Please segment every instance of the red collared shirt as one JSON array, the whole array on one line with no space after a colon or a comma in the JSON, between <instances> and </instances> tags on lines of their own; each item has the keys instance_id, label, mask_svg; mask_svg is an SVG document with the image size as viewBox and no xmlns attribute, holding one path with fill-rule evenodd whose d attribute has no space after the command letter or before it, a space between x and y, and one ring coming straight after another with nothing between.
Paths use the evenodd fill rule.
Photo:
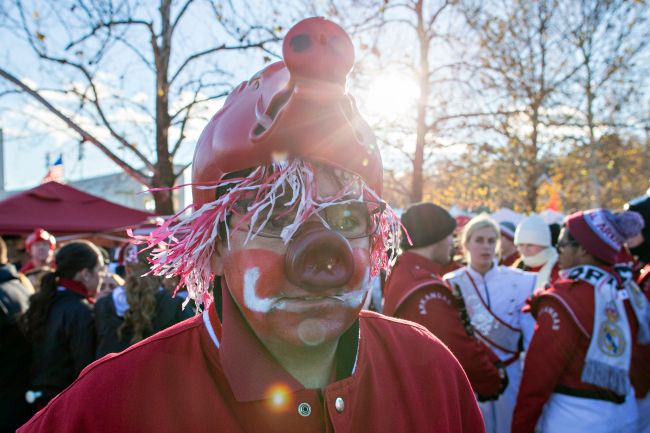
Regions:
<instances>
[{"instance_id":1,"label":"red collared shirt","mask_svg":"<svg viewBox=\"0 0 650 433\"><path fill-rule=\"evenodd\" d=\"M85 369L73 385L53 400L27 424L19 432L128 432L132 431L155 432L404 432L425 431L448 432L484 432L483 423L467 379L460 366L443 344L421 326L363 311L357 325L341 337L336 357L337 379L322 392L318 389L305 389L278 364L255 337L227 294L224 298L222 327L213 308L202 316L195 317L151 337L118 354L105 357Z\"/></svg>"},{"instance_id":2,"label":"red collared shirt","mask_svg":"<svg viewBox=\"0 0 650 433\"><path fill-rule=\"evenodd\" d=\"M384 306L385 313L423 325L446 344L459 361L467 374L474 391L484 397L498 396L502 385L502 380L495 364L499 359L489 348L468 333L460 317L455 300L451 292L441 278L442 266L421 256L407 251L399 257L386 285L385 292L386 300Z\"/></svg>"}]
</instances>

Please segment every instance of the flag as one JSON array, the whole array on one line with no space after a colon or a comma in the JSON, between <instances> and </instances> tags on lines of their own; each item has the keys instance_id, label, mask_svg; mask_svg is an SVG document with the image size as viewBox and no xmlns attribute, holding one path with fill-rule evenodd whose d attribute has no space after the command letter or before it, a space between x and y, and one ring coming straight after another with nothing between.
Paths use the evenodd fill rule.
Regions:
<instances>
[{"instance_id":1,"label":"flag","mask_svg":"<svg viewBox=\"0 0 650 433\"><path fill-rule=\"evenodd\" d=\"M64 173L64 167L62 158L62 154L60 154L56 161L49 167L48 172L42 180L40 184L46 183L51 181L60 182L61 184Z\"/></svg>"}]
</instances>

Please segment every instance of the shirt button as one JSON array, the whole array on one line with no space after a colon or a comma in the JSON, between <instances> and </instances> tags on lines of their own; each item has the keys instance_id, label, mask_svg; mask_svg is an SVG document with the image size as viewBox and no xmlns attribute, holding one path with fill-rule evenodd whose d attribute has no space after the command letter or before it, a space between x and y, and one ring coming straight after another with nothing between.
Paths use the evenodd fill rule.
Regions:
<instances>
[{"instance_id":1,"label":"shirt button","mask_svg":"<svg viewBox=\"0 0 650 433\"><path fill-rule=\"evenodd\" d=\"M335 408L337 412L342 413L344 410L344 402L343 398L339 397L337 397L335 401Z\"/></svg>"},{"instance_id":2,"label":"shirt button","mask_svg":"<svg viewBox=\"0 0 650 433\"><path fill-rule=\"evenodd\" d=\"M311 407L308 403L304 402L298 405L298 412L301 416L306 417L310 415L311 413Z\"/></svg>"}]
</instances>

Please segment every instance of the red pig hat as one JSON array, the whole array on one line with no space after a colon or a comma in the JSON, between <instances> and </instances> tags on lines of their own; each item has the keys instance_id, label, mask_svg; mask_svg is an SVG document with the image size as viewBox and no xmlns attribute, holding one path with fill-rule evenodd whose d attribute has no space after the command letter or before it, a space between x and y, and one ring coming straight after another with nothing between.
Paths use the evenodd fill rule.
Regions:
<instances>
[{"instance_id":1,"label":"red pig hat","mask_svg":"<svg viewBox=\"0 0 650 433\"><path fill-rule=\"evenodd\" d=\"M323 18L309 18L298 23L289 30L283 42L283 61L272 64L238 86L227 99L223 107L211 120L200 137L195 152L193 166L193 183L197 185L221 180L224 174L271 163L279 158L294 157L326 164L358 174L380 196L382 188L382 163L373 132L358 111L353 100L346 92L346 78L354 63L354 49L350 38L344 30L336 24ZM214 199L214 191L194 187L193 194L195 208Z\"/></svg>"},{"instance_id":2,"label":"red pig hat","mask_svg":"<svg viewBox=\"0 0 650 433\"><path fill-rule=\"evenodd\" d=\"M33 244L37 242L48 242L50 247L52 251L56 249L56 240L54 236L45 230L41 228L37 228L26 238L25 243L26 249L29 253Z\"/></svg>"},{"instance_id":3,"label":"red pig hat","mask_svg":"<svg viewBox=\"0 0 650 433\"><path fill-rule=\"evenodd\" d=\"M395 250L399 223L395 213L381 200L382 180L382 163L373 132L360 115L353 100L346 92L346 78L354 63L354 49L349 37L341 27L323 18L308 18L291 28L283 41L283 61L270 65L236 88L205 128L198 141L193 164L193 211L188 218L180 218L184 210L166 221L148 236L139 240L152 249L152 274L180 278L179 287L186 286L190 297L206 307L213 301L209 289L212 278L210 259L217 239L225 235L224 242L229 242L228 214L238 212L246 224L235 228L248 227L246 242L260 232L279 202L294 215L294 220L283 228L281 236L286 245L309 218L332 204L363 201L371 207L378 203L371 216L379 229L373 234L371 275L375 275L389 264L387 249ZM319 164L333 168L341 183L341 190L330 197L321 197L314 178ZM241 205L251 197L255 199L242 210ZM234 178L234 173L251 172Z\"/></svg>"}]
</instances>

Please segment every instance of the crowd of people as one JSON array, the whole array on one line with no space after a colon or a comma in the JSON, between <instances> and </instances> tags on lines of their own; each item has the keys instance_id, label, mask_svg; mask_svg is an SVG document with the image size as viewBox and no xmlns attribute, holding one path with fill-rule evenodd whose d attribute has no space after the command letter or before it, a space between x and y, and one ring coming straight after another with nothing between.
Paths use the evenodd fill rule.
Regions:
<instances>
[{"instance_id":1,"label":"crowd of people","mask_svg":"<svg viewBox=\"0 0 650 433\"><path fill-rule=\"evenodd\" d=\"M31 259L17 269L16 264L8 262L6 243L0 237L0 301L2 378L0 382L0 432L14 431L53 398L71 384L86 366L104 355L121 351L150 335L192 316L194 312L192 305L182 309L183 296L174 298L158 276L146 276L145 254L138 254L135 246L131 244L123 247L125 253L117 274L107 272L108 254L91 242L81 240L67 243L57 250L55 237L39 227L24 242ZM115 286L114 281L123 283Z\"/></svg>"},{"instance_id":2,"label":"crowd of people","mask_svg":"<svg viewBox=\"0 0 650 433\"><path fill-rule=\"evenodd\" d=\"M139 236L122 248L120 277L107 276L105 255L88 241L72 241L57 249L55 238L40 228L25 242L33 257L24 272L40 272L34 284L9 264L0 241L1 369L0 431L12 431L39 410L19 431L320 432L630 432L650 432L650 198L646 197L617 212L599 208L571 213L560 227L550 227L534 213L516 225L478 214L461 227L448 211L433 203L414 203L399 217L382 198L383 167L373 133L347 93L346 78L354 62L354 48L343 28L323 18L309 18L292 27L283 40L283 61L271 64L235 89L201 134L193 161L193 211L172 217L146 236ZM100 291L102 280L112 287Z\"/></svg>"},{"instance_id":3,"label":"crowd of people","mask_svg":"<svg viewBox=\"0 0 650 433\"><path fill-rule=\"evenodd\" d=\"M402 253L384 287L384 313L422 324L447 345L462 365L477 396L487 432L555 432L611 431L614 424L619 431L650 432L650 400L648 382L650 377L649 328L650 263L644 260L650 247L650 196L629 204L631 211L611 212L603 208L569 214L558 233L537 214L531 214L518 224L498 224L486 214L476 216L460 229L446 210L432 203L418 203L410 206L402 216L403 230ZM453 243L454 236L463 254L454 261Z\"/></svg>"}]
</instances>

